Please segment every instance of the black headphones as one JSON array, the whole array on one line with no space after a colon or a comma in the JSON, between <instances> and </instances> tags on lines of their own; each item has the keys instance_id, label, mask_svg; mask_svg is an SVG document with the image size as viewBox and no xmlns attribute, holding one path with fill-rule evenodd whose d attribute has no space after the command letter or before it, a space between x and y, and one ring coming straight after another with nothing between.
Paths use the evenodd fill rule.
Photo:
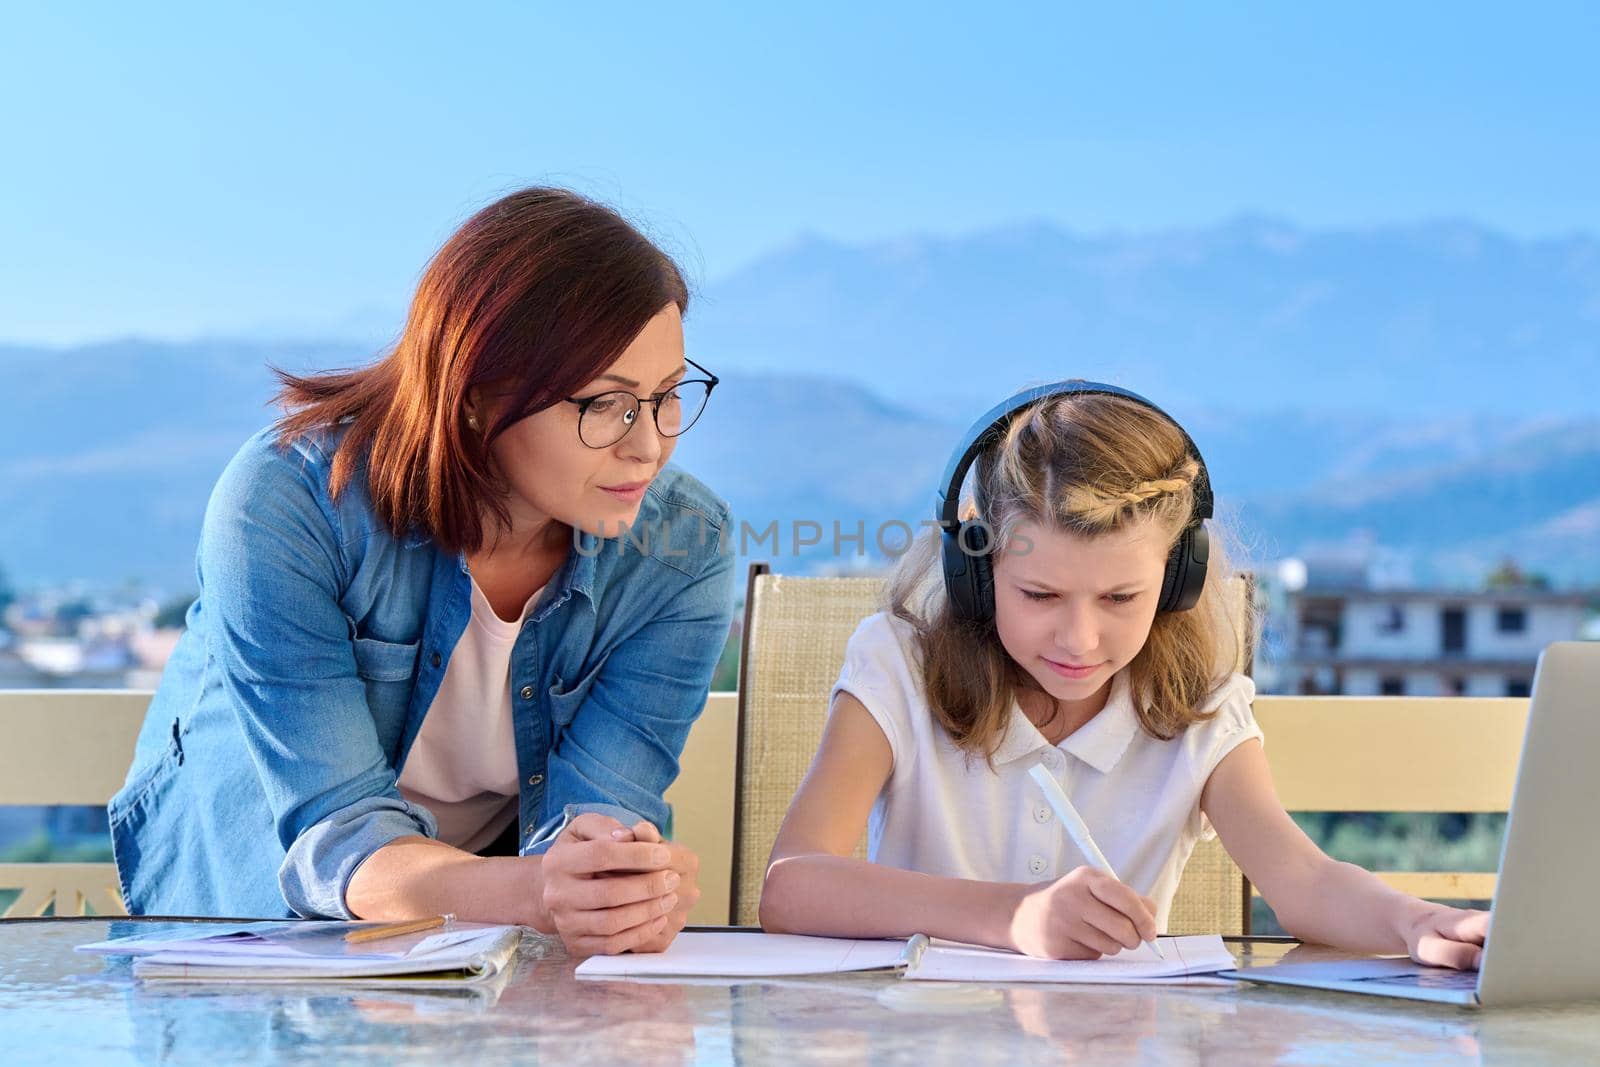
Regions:
<instances>
[{"instance_id":1,"label":"black headphones","mask_svg":"<svg viewBox=\"0 0 1600 1067\"><path fill-rule=\"evenodd\" d=\"M981 516L968 522L959 519L959 495L966 475L980 453L1004 433L1017 413L1043 399L1071 395L1105 395L1122 397L1156 412L1177 428L1199 468L1194 483L1194 505L1190 519L1168 557L1157 605L1157 612L1181 612L1195 607L1204 586L1209 554L1209 535L1202 523L1213 516L1213 497L1206 465L1191 437L1170 415L1144 397L1113 385L1070 379L1020 392L990 409L970 427L946 467L936 505L936 519L942 531L941 548L944 582L954 616L963 621L987 623L994 616L994 585L990 528Z\"/></svg>"}]
</instances>

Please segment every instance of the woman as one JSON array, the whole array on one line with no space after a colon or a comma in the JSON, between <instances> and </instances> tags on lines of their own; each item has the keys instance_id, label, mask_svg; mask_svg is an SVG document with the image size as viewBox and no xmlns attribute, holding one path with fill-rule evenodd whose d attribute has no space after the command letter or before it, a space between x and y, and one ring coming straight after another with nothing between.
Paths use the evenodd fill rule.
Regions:
<instances>
[{"instance_id":1,"label":"woman","mask_svg":"<svg viewBox=\"0 0 1600 1067\"><path fill-rule=\"evenodd\" d=\"M282 379L286 418L246 443L222 475L207 509L197 560L200 594L150 708L127 782L108 807L124 899L133 914L394 918L451 912L464 919L519 923L556 933L577 953L664 949L698 897L695 856L658 835L668 813L663 798L725 639L731 611L731 556L720 548L727 506L685 472L665 468L677 437L695 422L717 379L683 356L684 279L670 259L612 210L566 191L532 187L484 208L451 237L424 272L399 343L382 362L352 371Z\"/></svg>"}]
</instances>

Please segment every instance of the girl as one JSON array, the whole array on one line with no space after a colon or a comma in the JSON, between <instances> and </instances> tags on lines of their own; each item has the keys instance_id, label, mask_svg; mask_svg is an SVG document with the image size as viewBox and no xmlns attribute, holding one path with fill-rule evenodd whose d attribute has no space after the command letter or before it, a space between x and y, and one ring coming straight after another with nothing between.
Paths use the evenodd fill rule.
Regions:
<instances>
[{"instance_id":1,"label":"girl","mask_svg":"<svg viewBox=\"0 0 1600 1067\"><path fill-rule=\"evenodd\" d=\"M1224 592L1233 585L1220 552L1205 553L1211 494L1203 465L1184 431L1146 400L1111 387L1064 383L1021 395L985 416L951 466L948 520L967 464L975 458L975 524L924 539L900 562L889 589L890 611L864 620L851 639L820 748L777 837L761 900L760 922L767 930L848 937L907 936L918 933L1053 958L1091 958L1133 947L1161 931L1191 849L1213 830L1294 936L1365 953L1407 952L1420 963L1475 968L1488 914L1427 903L1393 890L1361 868L1329 859L1302 833L1277 801L1251 706L1253 683L1232 671L1244 635L1234 630ZM1028 774L1040 762L1061 783L1122 881L1085 864ZM870 862L850 858L864 824L869 828Z\"/></svg>"},{"instance_id":2,"label":"girl","mask_svg":"<svg viewBox=\"0 0 1600 1067\"><path fill-rule=\"evenodd\" d=\"M206 512L198 554L199 597L149 710L126 785L109 804L115 854L129 911L158 914L389 919L444 913L559 932L574 953L665 948L697 899L695 856L656 833L668 814L663 797L725 641L731 610L731 556L718 550L727 507L693 477L666 466L678 435L693 426L717 379L685 357L681 322L688 291L671 259L612 210L564 190L532 188L508 196L470 218L427 266L397 346L377 364L351 371L283 379L286 419L247 442L221 476Z\"/></svg>"}]
</instances>

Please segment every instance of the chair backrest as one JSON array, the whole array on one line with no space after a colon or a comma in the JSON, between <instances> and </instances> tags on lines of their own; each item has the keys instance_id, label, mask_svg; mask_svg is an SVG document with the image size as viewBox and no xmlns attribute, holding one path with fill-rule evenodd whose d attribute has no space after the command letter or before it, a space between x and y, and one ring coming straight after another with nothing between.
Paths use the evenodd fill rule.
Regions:
<instances>
[{"instance_id":1,"label":"chair backrest","mask_svg":"<svg viewBox=\"0 0 1600 1067\"><path fill-rule=\"evenodd\" d=\"M753 564L746 595L740 682L733 867L730 900L734 924L756 924L762 883L774 840L793 796L811 763L825 725L829 693L843 662L846 642L860 620L882 608L883 581L876 578L815 578L773 575L761 564ZM1187 866L1173 903L1169 927L1175 931L1242 933L1248 928L1249 886L1218 841L1201 842ZM1242 578L1236 594L1241 611L1254 587ZM1251 647L1248 641L1240 649L1239 669L1248 670ZM865 856L864 835L855 854Z\"/></svg>"},{"instance_id":2,"label":"chair backrest","mask_svg":"<svg viewBox=\"0 0 1600 1067\"><path fill-rule=\"evenodd\" d=\"M0 692L0 783L0 805L69 805L104 806L123 783L151 692L123 690L21 690ZM0 890L21 890L0 917L42 914L54 904L54 914L125 914L114 863L8 863L0 865Z\"/></svg>"},{"instance_id":3,"label":"chair backrest","mask_svg":"<svg viewBox=\"0 0 1600 1067\"><path fill-rule=\"evenodd\" d=\"M1251 887L1220 841L1214 837L1197 843L1183 871L1168 914L1167 929L1173 933L1217 933L1234 936L1250 933ZM1251 616L1248 610L1257 593L1252 574L1240 574L1228 591L1228 605L1240 638L1234 670L1253 676L1256 633L1244 621Z\"/></svg>"},{"instance_id":4,"label":"chair backrest","mask_svg":"<svg viewBox=\"0 0 1600 1067\"><path fill-rule=\"evenodd\" d=\"M735 778L734 849L730 894L732 920L735 925L756 925L762 882L773 844L788 807L815 754L825 725L829 693L842 665L847 641L861 620L880 610L884 589L883 579L860 577L799 577L771 574L765 564L752 564L746 594L739 683L739 715ZM865 857L865 834L856 854Z\"/></svg>"}]
</instances>

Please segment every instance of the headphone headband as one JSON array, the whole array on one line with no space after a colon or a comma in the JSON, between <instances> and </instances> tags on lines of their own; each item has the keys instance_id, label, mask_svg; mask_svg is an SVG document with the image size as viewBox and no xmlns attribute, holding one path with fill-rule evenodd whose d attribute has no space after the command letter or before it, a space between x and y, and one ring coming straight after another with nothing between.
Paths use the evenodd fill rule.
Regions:
<instances>
[{"instance_id":1,"label":"headphone headband","mask_svg":"<svg viewBox=\"0 0 1600 1067\"><path fill-rule=\"evenodd\" d=\"M964 436L962 446L952 454L940 484L946 487L937 494L935 512L939 525L949 533L960 527L959 502L961 488L972 465L982 450L1002 434L1013 417L1021 410L1043 399L1071 395L1103 395L1120 397L1136 403L1160 415L1175 427L1182 436L1189 454L1196 460L1199 468L1194 483L1194 506L1190 521L1191 526L1212 517L1213 497L1205 461L1187 431L1163 409L1139 394L1116 386L1079 379L1071 379L1024 390L993 407L971 425Z\"/></svg>"}]
</instances>

